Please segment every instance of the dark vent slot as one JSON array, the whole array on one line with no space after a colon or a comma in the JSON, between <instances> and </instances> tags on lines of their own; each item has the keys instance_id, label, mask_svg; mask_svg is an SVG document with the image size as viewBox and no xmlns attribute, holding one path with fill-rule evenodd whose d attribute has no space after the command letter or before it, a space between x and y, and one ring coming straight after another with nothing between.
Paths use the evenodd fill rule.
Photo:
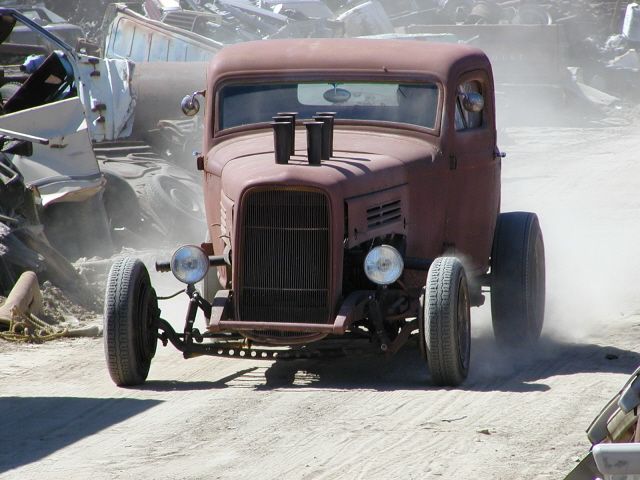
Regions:
<instances>
[{"instance_id":1,"label":"dark vent slot","mask_svg":"<svg viewBox=\"0 0 640 480\"><path fill-rule=\"evenodd\" d=\"M373 229L385 225L397 222L401 220L402 216L401 201L397 200L395 201L373 207L367 208L367 217L368 229Z\"/></svg>"}]
</instances>

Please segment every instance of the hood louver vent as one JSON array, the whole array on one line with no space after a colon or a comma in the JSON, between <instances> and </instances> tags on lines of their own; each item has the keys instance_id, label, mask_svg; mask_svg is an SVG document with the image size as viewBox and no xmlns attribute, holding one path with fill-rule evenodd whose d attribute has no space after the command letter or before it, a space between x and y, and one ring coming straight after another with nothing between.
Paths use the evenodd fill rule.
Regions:
<instances>
[{"instance_id":1,"label":"hood louver vent","mask_svg":"<svg viewBox=\"0 0 640 480\"><path fill-rule=\"evenodd\" d=\"M391 202L371 207L367 209L367 225L369 230L385 225L401 221L402 217L401 200L396 200Z\"/></svg>"}]
</instances>

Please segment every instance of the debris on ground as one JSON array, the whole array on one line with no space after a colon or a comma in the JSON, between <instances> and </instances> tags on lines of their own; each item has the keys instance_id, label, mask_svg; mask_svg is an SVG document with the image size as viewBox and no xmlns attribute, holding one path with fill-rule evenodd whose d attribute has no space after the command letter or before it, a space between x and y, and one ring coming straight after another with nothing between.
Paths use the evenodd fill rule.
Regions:
<instances>
[{"instance_id":1,"label":"debris on ground","mask_svg":"<svg viewBox=\"0 0 640 480\"><path fill-rule=\"evenodd\" d=\"M0 297L0 338L11 341L37 343L64 337L97 336L101 335L101 327L95 324L98 317L96 311L90 311L70 301L64 293L49 282L45 282L41 291L36 274L32 272L23 272L6 299Z\"/></svg>"}]
</instances>

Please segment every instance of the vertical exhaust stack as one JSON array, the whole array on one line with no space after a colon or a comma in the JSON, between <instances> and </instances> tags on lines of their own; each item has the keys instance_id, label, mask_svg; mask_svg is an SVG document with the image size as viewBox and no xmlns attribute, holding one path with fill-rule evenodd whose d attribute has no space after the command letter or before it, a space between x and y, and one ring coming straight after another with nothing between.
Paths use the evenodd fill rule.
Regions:
<instances>
[{"instance_id":1,"label":"vertical exhaust stack","mask_svg":"<svg viewBox=\"0 0 640 480\"><path fill-rule=\"evenodd\" d=\"M284 119L279 117L273 117L273 122L271 122L274 134L274 144L275 160L277 164L288 164L290 158L291 144L291 123L288 119Z\"/></svg>"},{"instance_id":2,"label":"vertical exhaust stack","mask_svg":"<svg viewBox=\"0 0 640 480\"><path fill-rule=\"evenodd\" d=\"M295 140L296 122L296 118L299 112L278 112L277 115L278 118L286 118L291 124L290 148L290 154L291 156L295 155Z\"/></svg>"},{"instance_id":3,"label":"vertical exhaust stack","mask_svg":"<svg viewBox=\"0 0 640 480\"><path fill-rule=\"evenodd\" d=\"M321 118L322 120L328 128L329 132L329 156L333 158L333 132L336 121L335 120L337 112L318 112L314 118Z\"/></svg>"},{"instance_id":4,"label":"vertical exhaust stack","mask_svg":"<svg viewBox=\"0 0 640 480\"><path fill-rule=\"evenodd\" d=\"M310 121L312 122L305 122L304 124L307 130L307 147L308 161L310 165L321 165L322 143L322 136L323 122Z\"/></svg>"},{"instance_id":5,"label":"vertical exhaust stack","mask_svg":"<svg viewBox=\"0 0 640 480\"><path fill-rule=\"evenodd\" d=\"M321 151L320 155L323 160L330 160L332 152L331 143L331 137L333 122L333 117L331 117L320 115L316 115L312 118L317 122L322 122L322 132Z\"/></svg>"}]
</instances>

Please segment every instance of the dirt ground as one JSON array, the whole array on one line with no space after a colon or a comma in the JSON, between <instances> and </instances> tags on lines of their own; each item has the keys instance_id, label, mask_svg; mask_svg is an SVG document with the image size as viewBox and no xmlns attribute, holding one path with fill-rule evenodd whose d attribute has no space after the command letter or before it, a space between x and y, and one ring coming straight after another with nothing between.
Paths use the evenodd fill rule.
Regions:
<instances>
[{"instance_id":1,"label":"dirt ground","mask_svg":"<svg viewBox=\"0 0 640 480\"><path fill-rule=\"evenodd\" d=\"M495 350L486 307L473 311L472 365L469 379L460 389L433 388L417 349L410 345L391 360L371 356L280 362L202 357L185 361L175 349L159 347L146 386L129 389L116 388L107 375L101 339L62 340L41 345L0 344L0 479L242 479L246 478L327 479L427 479L562 479L588 450L585 427L640 362L640 296L638 292L640 228L638 181L640 174L638 126L612 120L587 128L517 128L502 133L501 147L509 153L503 164L503 210L527 209L539 212L547 249L548 281L548 312L543 340L536 351L506 353ZM179 326L184 310L176 301L166 311L178 312L173 323ZM170 293L175 286L163 285L158 293Z\"/></svg>"}]
</instances>

